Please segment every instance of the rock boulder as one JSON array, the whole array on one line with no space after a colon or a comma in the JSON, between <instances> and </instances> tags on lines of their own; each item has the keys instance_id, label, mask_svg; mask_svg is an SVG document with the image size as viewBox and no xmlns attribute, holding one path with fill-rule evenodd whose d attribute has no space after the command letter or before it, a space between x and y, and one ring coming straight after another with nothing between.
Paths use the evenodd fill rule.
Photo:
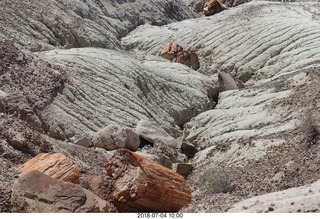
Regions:
<instances>
[{"instance_id":1,"label":"rock boulder","mask_svg":"<svg viewBox=\"0 0 320 219\"><path fill-rule=\"evenodd\" d=\"M193 168L192 164L186 163L177 163L173 165L173 170L180 174L181 175L185 178L187 178L189 174L190 174L193 169Z\"/></svg>"},{"instance_id":2,"label":"rock boulder","mask_svg":"<svg viewBox=\"0 0 320 219\"><path fill-rule=\"evenodd\" d=\"M184 137L181 137L177 139L177 148L181 153L186 155L189 158L193 158L198 151L198 149L190 142L184 139Z\"/></svg>"},{"instance_id":3,"label":"rock boulder","mask_svg":"<svg viewBox=\"0 0 320 219\"><path fill-rule=\"evenodd\" d=\"M137 124L135 128L135 132L142 138L146 140L154 145L159 147L164 146L174 148L176 144L176 140L163 129L160 127L154 122L147 120L140 120Z\"/></svg>"},{"instance_id":4,"label":"rock boulder","mask_svg":"<svg viewBox=\"0 0 320 219\"><path fill-rule=\"evenodd\" d=\"M183 162L186 160L186 156L178 151L176 147L177 145L177 140L160 127L154 122L149 120L141 120L136 124L135 132L139 135L142 140L141 148L141 152L146 153L150 153L157 156L155 160L166 167L171 168L173 162ZM145 149L144 145L148 145L149 147Z\"/></svg>"},{"instance_id":5,"label":"rock boulder","mask_svg":"<svg viewBox=\"0 0 320 219\"><path fill-rule=\"evenodd\" d=\"M238 86L236 81L228 74L223 72L220 72L218 75L218 88L219 92L221 92L229 90L239 89L239 86Z\"/></svg>"},{"instance_id":6,"label":"rock boulder","mask_svg":"<svg viewBox=\"0 0 320 219\"><path fill-rule=\"evenodd\" d=\"M126 148L133 151L136 151L140 144L139 136L130 128L126 127L122 127L118 125L114 124L111 124L107 126L106 127L99 130L93 135L92 140L92 146L97 147L103 148L107 150L113 150L119 148Z\"/></svg>"},{"instance_id":7,"label":"rock boulder","mask_svg":"<svg viewBox=\"0 0 320 219\"><path fill-rule=\"evenodd\" d=\"M38 171L34 170L21 176L15 183L13 187L12 200L13 204L18 208L22 209L27 212L77 212L109 212L109 203L101 199L89 191L78 185L66 182L62 182L52 178Z\"/></svg>"}]
</instances>

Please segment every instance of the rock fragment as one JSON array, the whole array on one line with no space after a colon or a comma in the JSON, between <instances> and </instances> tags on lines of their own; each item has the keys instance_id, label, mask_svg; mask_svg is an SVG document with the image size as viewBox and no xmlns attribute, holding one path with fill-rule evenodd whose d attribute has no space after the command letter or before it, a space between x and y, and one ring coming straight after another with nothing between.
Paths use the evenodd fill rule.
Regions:
<instances>
[{"instance_id":1,"label":"rock fragment","mask_svg":"<svg viewBox=\"0 0 320 219\"><path fill-rule=\"evenodd\" d=\"M173 170L180 174L181 175L185 178L187 178L189 174L190 174L193 169L193 168L192 164L186 163L177 163L173 165Z\"/></svg>"},{"instance_id":2,"label":"rock fragment","mask_svg":"<svg viewBox=\"0 0 320 219\"><path fill-rule=\"evenodd\" d=\"M231 90L239 89L239 87L237 83L229 74L222 72L221 71L218 75L218 88L219 92L221 92Z\"/></svg>"},{"instance_id":3,"label":"rock fragment","mask_svg":"<svg viewBox=\"0 0 320 219\"><path fill-rule=\"evenodd\" d=\"M183 47L177 44L172 42L165 43L160 53L160 56L169 60L180 63L186 65L191 68L195 70L199 69L200 68L200 64L198 56L194 51L188 50L184 50Z\"/></svg>"},{"instance_id":4,"label":"rock fragment","mask_svg":"<svg viewBox=\"0 0 320 219\"><path fill-rule=\"evenodd\" d=\"M177 148L180 152L184 154L189 158L193 158L198 151L194 145L190 142L186 140L182 137L181 137L177 139Z\"/></svg>"},{"instance_id":5,"label":"rock fragment","mask_svg":"<svg viewBox=\"0 0 320 219\"><path fill-rule=\"evenodd\" d=\"M182 46L179 45L172 42L169 42L165 44L162 49L160 53L160 57L161 56L164 58L171 60L171 61L178 56L178 53L183 51L183 50Z\"/></svg>"}]
</instances>

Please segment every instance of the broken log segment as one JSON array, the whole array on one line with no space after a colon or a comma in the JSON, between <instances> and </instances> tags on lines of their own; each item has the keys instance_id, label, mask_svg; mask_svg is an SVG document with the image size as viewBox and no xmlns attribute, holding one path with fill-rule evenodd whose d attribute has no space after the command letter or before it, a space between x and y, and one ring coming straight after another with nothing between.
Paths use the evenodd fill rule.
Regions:
<instances>
[{"instance_id":1,"label":"broken log segment","mask_svg":"<svg viewBox=\"0 0 320 219\"><path fill-rule=\"evenodd\" d=\"M75 184L79 184L80 170L73 164L71 160L61 153L55 153L51 154L47 153L41 153L29 160L19 167L18 166L18 171L23 174L25 174L33 170L36 170L45 174L55 179L66 182L70 182Z\"/></svg>"},{"instance_id":2,"label":"broken log segment","mask_svg":"<svg viewBox=\"0 0 320 219\"><path fill-rule=\"evenodd\" d=\"M169 212L176 212L183 207L191 202L192 199L191 190L186 183L184 177L174 171L163 166L126 149L119 149L107 164L107 174L114 179L114 189L113 196L120 206L121 209L131 209L130 211Z\"/></svg>"}]
</instances>

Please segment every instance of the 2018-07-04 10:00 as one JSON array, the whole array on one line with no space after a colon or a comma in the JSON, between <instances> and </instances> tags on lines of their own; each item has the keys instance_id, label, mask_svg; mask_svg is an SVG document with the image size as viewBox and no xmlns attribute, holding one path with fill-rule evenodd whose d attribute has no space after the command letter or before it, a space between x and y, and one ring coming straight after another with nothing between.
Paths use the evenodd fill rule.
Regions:
<instances>
[{"instance_id":1,"label":"2018-07-04 10:00","mask_svg":"<svg viewBox=\"0 0 320 219\"><path fill-rule=\"evenodd\" d=\"M137 216L137 218L183 218L183 213L138 213Z\"/></svg>"}]
</instances>

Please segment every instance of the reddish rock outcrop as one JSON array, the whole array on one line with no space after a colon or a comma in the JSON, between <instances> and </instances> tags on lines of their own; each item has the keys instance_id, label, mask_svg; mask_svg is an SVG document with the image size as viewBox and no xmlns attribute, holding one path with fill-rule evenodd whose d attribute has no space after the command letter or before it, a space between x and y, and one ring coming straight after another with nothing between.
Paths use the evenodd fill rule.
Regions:
<instances>
[{"instance_id":1,"label":"reddish rock outcrop","mask_svg":"<svg viewBox=\"0 0 320 219\"><path fill-rule=\"evenodd\" d=\"M73 164L71 160L67 158L64 154L59 153L51 154L45 153L41 153L35 157L25 163L18 168L18 171L25 174L33 170L39 171L55 179L59 180L78 184L79 182L80 172L78 168Z\"/></svg>"},{"instance_id":2,"label":"reddish rock outcrop","mask_svg":"<svg viewBox=\"0 0 320 219\"><path fill-rule=\"evenodd\" d=\"M180 63L186 65L195 70L199 69L200 65L198 57L196 53L190 50L184 50L182 46L179 45L172 42L167 42L163 47L160 53L160 57L161 56L172 61Z\"/></svg>"},{"instance_id":3,"label":"reddish rock outcrop","mask_svg":"<svg viewBox=\"0 0 320 219\"><path fill-rule=\"evenodd\" d=\"M210 16L220 12L224 10L225 8L225 7L220 1L216 0L206 0L204 5L203 10L205 16Z\"/></svg>"},{"instance_id":4,"label":"reddish rock outcrop","mask_svg":"<svg viewBox=\"0 0 320 219\"><path fill-rule=\"evenodd\" d=\"M192 198L191 191L185 181L184 177L174 171L134 153L124 149L119 149L108 163L107 166L107 174L113 178L115 191L113 192L113 196L117 202L116 203L118 210L123 212L134 211L168 212L175 212L191 202Z\"/></svg>"},{"instance_id":5,"label":"reddish rock outcrop","mask_svg":"<svg viewBox=\"0 0 320 219\"><path fill-rule=\"evenodd\" d=\"M71 183L58 181L47 175L35 170L33 170L23 175L14 183L12 197L12 201L15 206L25 212L109 212L110 207L110 203L101 199L91 192L78 185Z\"/></svg>"},{"instance_id":6,"label":"reddish rock outcrop","mask_svg":"<svg viewBox=\"0 0 320 219\"><path fill-rule=\"evenodd\" d=\"M172 60L177 57L177 55L178 53L183 51L183 50L182 46L179 45L172 42L169 42L165 44L162 49L160 53L160 57L161 56L167 59Z\"/></svg>"}]
</instances>

